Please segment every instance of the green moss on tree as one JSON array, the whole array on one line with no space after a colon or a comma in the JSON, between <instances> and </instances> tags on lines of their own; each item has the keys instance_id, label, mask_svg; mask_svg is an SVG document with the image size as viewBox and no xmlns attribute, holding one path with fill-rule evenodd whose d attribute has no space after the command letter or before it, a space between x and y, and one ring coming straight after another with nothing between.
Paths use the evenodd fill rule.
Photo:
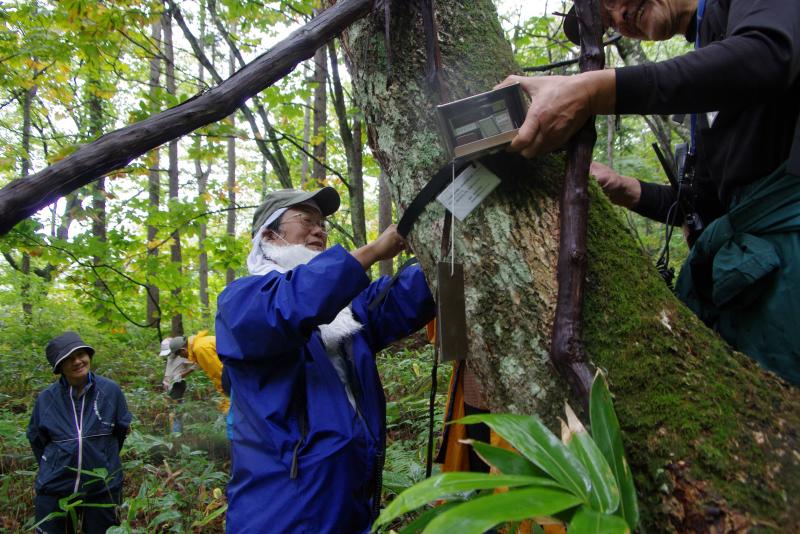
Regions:
<instances>
[{"instance_id":1,"label":"green moss on tree","mask_svg":"<svg viewBox=\"0 0 800 534\"><path fill-rule=\"evenodd\" d=\"M746 510L757 519L771 521L783 517L794 525L799 519L796 511L787 510L787 495L800 495L796 434L800 421L796 392L759 368L752 360L731 350L723 340L705 326L673 296L597 187L593 187L590 212L588 285L584 310L586 346L594 363L607 372L642 497L649 502L645 518L654 528L666 520L661 514L669 511L669 497L674 488L661 486L670 482L664 471L684 460L690 479L706 484L708 506L719 506L722 495L733 510Z\"/></svg>"}]
</instances>

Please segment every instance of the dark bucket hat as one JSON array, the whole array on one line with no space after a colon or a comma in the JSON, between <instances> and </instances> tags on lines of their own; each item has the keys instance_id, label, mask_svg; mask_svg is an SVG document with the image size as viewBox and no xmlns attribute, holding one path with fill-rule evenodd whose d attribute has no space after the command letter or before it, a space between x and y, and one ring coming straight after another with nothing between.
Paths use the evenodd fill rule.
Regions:
<instances>
[{"instance_id":1,"label":"dark bucket hat","mask_svg":"<svg viewBox=\"0 0 800 534\"><path fill-rule=\"evenodd\" d=\"M78 349L85 349L91 358L94 355L95 351L91 346L85 343L76 332L68 331L51 340L46 347L46 357L48 361L52 366L53 372L57 374L59 373L58 369L61 362L68 357Z\"/></svg>"},{"instance_id":2,"label":"dark bucket hat","mask_svg":"<svg viewBox=\"0 0 800 534\"><path fill-rule=\"evenodd\" d=\"M577 15L575 6L573 5L568 12L564 15L563 26L563 30L567 38L575 45L581 45L580 38L579 20ZM609 27L604 23L603 25L604 31ZM603 9L602 5L600 9Z\"/></svg>"},{"instance_id":3,"label":"dark bucket hat","mask_svg":"<svg viewBox=\"0 0 800 534\"><path fill-rule=\"evenodd\" d=\"M338 193L333 187L327 186L313 191L304 191L289 189L280 190L269 193L254 214L251 236L264 224L275 211L282 208L287 208L310 200L314 201L319 208L323 217L329 216L337 211L340 205L340 198Z\"/></svg>"},{"instance_id":4,"label":"dark bucket hat","mask_svg":"<svg viewBox=\"0 0 800 534\"><path fill-rule=\"evenodd\" d=\"M580 45L580 39L579 22L574 4L564 17L563 26L563 30L568 39L574 44Z\"/></svg>"}]
</instances>

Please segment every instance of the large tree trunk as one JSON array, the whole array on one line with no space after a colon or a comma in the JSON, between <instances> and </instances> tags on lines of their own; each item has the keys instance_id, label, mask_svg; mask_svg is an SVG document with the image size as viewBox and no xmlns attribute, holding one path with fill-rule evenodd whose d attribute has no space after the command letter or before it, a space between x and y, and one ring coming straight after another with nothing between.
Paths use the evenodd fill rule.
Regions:
<instances>
[{"instance_id":1,"label":"large tree trunk","mask_svg":"<svg viewBox=\"0 0 800 534\"><path fill-rule=\"evenodd\" d=\"M385 174L382 170L379 176L378 213L378 230L381 234L392 222L392 201L387 179ZM390 259L379 261L379 274L382 276L391 276L393 273L393 261Z\"/></svg>"},{"instance_id":2,"label":"large tree trunk","mask_svg":"<svg viewBox=\"0 0 800 534\"><path fill-rule=\"evenodd\" d=\"M733 529L736 524L773 524L788 531L800 526L800 508L795 505L800 488L800 454L797 441L800 428L800 394L731 349L673 297L597 188L591 188L584 338L591 363L607 372L638 486L644 525L649 530L688 530ZM538 414L551 424L561 412L568 389L550 364L549 350L556 296L556 267L559 221L558 198L565 165L562 156L547 156L519 167L463 222L455 222L455 256L465 267L470 366L480 380L492 410ZM371 147L388 178L393 198L402 211L439 167L446 163L435 127L436 97L426 90L421 16L397 1L392 14L393 80L387 85L382 18L375 16L357 23L344 35L357 101L365 114ZM439 0L437 16L444 77L455 99L487 90L517 68L490 0ZM439 256L444 209L433 202L421 216L410 237L430 282Z\"/></svg>"}]
</instances>

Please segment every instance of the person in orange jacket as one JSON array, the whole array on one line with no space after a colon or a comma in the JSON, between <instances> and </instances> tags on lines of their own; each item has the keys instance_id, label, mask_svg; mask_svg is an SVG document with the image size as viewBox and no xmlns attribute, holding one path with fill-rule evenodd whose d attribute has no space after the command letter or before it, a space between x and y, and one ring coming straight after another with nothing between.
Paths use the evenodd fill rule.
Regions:
<instances>
[{"instance_id":1,"label":"person in orange jacket","mask_svg":"<svg viewBox=\"0 0 800 534\"><path fill-rule=\"evenodd\" d=\"M170 349L174 355L184 357L201 368L210 379L217 390L223 397L219 404L220 412L228 413L229 400L222 386L223 365L218 356L216 348L216 337L208 335L207 331L203 330L190 337L178 336L170 340Z\"/></svg>"}]
</instances>

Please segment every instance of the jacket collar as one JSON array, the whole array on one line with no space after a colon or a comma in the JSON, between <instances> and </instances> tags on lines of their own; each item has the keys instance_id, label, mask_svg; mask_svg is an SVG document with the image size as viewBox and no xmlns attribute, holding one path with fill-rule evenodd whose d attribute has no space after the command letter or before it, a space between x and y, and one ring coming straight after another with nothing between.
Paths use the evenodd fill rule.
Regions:
<instances>
[{"instance_id":1,"label":"jacket collar","mask_svg":"<svg viewBox=\"0 0 800 534\"><path fill-rule=\"evenodd\" d=\"M95 383L95 376L93 372L89 371L87 379L87 383L85 388L85 392L88 392L90 387ZM63 374L59 377L59 382L62 388L67 392L69 392L71 386Z\"/></svg>"}]
</instances>

